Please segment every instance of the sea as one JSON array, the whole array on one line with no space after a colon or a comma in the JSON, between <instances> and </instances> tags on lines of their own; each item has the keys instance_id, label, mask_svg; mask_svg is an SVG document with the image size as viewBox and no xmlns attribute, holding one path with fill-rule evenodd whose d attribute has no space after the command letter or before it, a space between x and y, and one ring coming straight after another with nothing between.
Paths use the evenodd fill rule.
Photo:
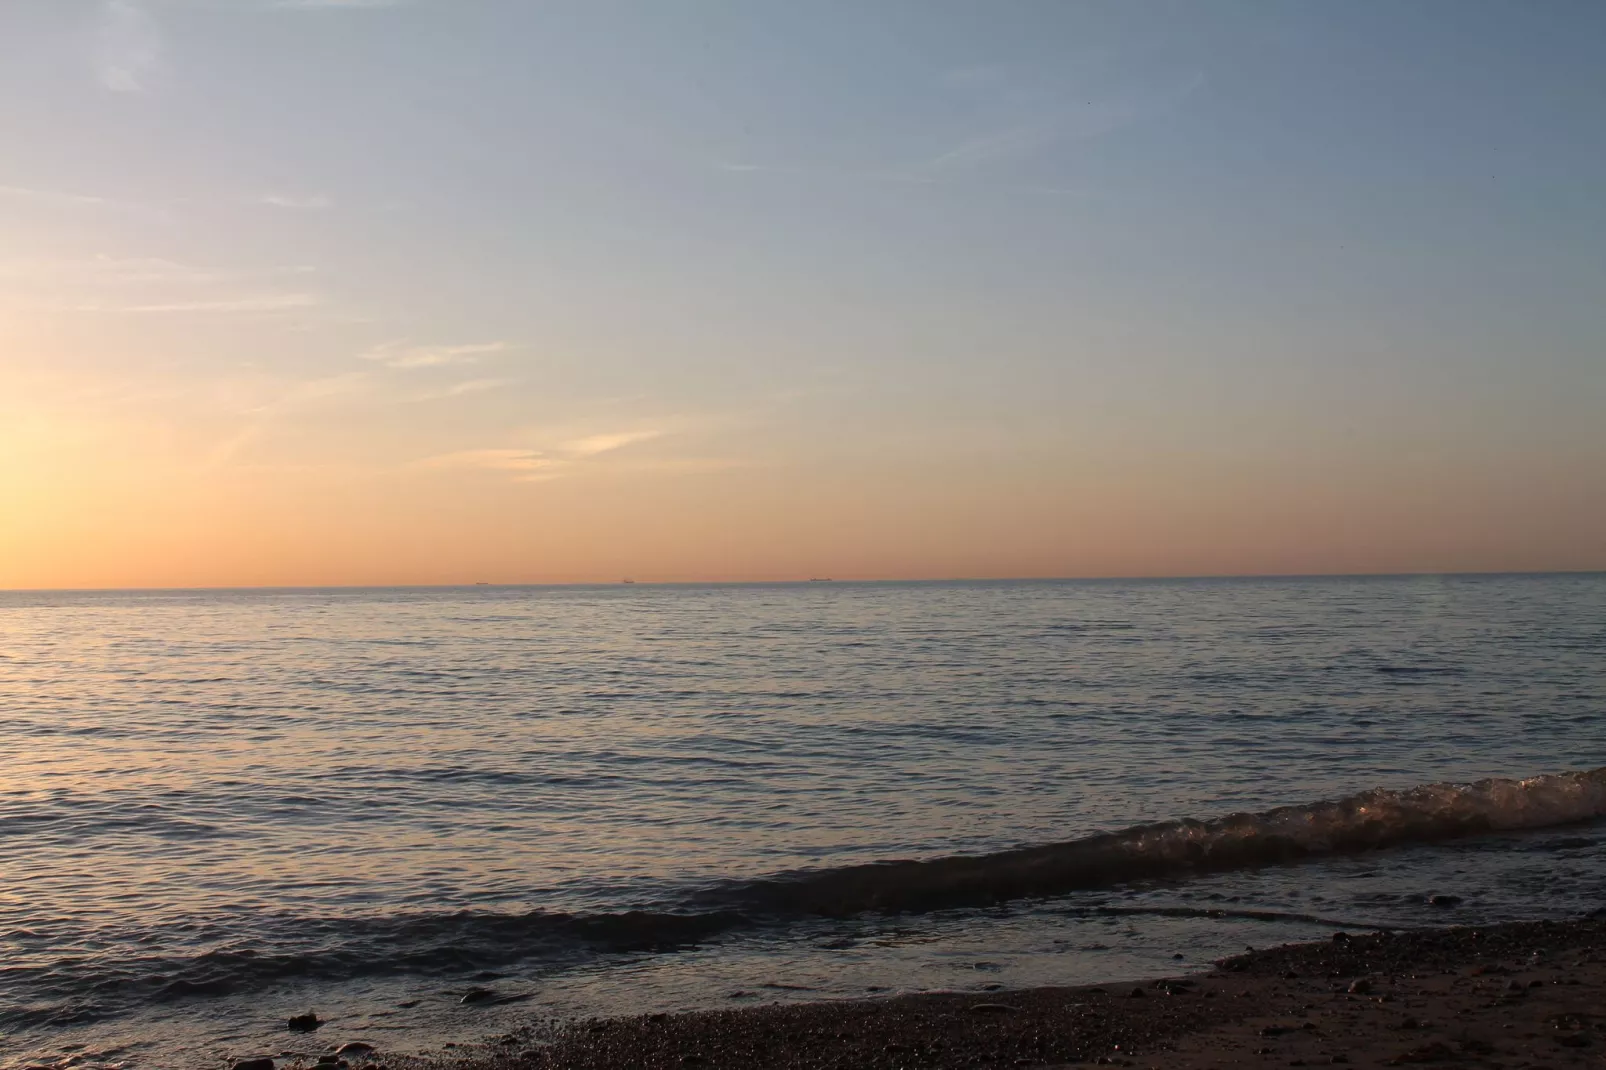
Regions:
<instances>
[{"instance_id":1,"label":"sea","mask_svg":"<svg viewBox=\"0 0 1606 1070\"><path fill-rule=\"evenodd\" d=\"M1606 574L1184 580L680 585L0 593L0 1067L218 1068L245 1057L315 1054L352 1040L404 1054L496 1041L523 1023L699 1008L1126 980L1198 971L1225 954L1350 931L1582 916L1606 905ZM286 1020L311 1011L325 1024L314 1033L291 1033Z\"/></svg>"}]
</instances>

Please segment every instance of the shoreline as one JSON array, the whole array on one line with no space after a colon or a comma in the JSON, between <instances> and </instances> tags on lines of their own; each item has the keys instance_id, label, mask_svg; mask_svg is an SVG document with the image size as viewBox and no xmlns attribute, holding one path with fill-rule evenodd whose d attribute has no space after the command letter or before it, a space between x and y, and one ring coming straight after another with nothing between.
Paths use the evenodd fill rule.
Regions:
<instances>
[{"instance_id":1,"label":"shoreline","mask_svg":"<svg viewBox=\"0 0 1606 1070\"><path fill-rule=\"evenodd\" d=\"M565 1022L535 1021L483 1046L422 1058L375 1053L352 1056L351 1070L610 1070L623 1067L808 1070L1106 1065L1204 1070L1211 1068L1318 1066L1564 1067L1606 1065L1606 917L1364 934L1335 933L1329 940L1256 950L1222 960L1206 972L1134 983L1007 990L987 994L939 992L863 1000L789 1004ZM277 1060L278 1069L314 1066L316 1056Z\"/></svg>"}]
</instances>

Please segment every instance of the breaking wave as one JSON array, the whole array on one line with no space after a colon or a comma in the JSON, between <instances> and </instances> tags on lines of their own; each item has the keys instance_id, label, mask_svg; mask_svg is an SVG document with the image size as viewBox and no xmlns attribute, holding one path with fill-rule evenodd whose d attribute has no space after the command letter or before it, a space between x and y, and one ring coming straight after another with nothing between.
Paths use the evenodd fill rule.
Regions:
<instances>
[{"instance_id":1,"label":"breaking wave","mask_svg":"<svg viewBox=\"0 0 1606 1070\"><path fill-rule=\"evenodd\" d=\"M1606 816L1606 768L1521 779L1488 779L1469 784L1430 784L1403 790L1371 790L1336 800L1203 820L1185 819L1155 823L1069 841L982 855L875 863L790 874L720 890L711 898L765 911L840 916L872 911L910 911L985 905L1018 898L1047 896L1135 881L1288 863L1308 858L1436 842L1485 833L1556 826Z\"/></svg>"},{"instance_id":2,"label":"breaking wave","mask_svg":"<svg viewBox=\"0 0 1606 1070\"><path fill-rule=\"evenodd\" d=\"M0 990L27 994L23 1002L0 1006L0 1028L80 1022L119 1012L131 1003L223 995L290 980L337 980L393 974L464 976L537 960L559 965L601 954L674 951L738 930L798 919L975 907L1141 881L1288 863L1330 855L1437 842L1488 833L1560 826L1606 816L1606 768L1521 779L1488 779L1469 784L1431 784L1400 791L1374 790L1330 801L1203 820L1172 820L1069 841L982 855L865 864L714 884L652 910L589 914L472 911L386 915L358 918L266 918L248 939L188 955L64 957L47 966L0 966ZM1218 908L1096 905L1070 911L1093 914L1154 913L1188 917L1347 923L1310 915ZM1546 845L1560 850L1584 841L1562 838Z\"/></svg>"}]
</instances>

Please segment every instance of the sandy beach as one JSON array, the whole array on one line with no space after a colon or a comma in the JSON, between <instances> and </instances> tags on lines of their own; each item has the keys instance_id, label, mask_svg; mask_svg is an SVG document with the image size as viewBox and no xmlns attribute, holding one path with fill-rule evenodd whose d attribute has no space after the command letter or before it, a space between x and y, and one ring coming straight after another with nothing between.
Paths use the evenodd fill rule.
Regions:
<instances>
[{"instance_id":1,"label":"sandy beach","mask_svg":"<svg viewBox=\"0 0 1606 1070\"><path fill-rule=\"evenodd\" d=\"M1247 951L1202 974L1115 985L973 994L939 993L865 1001L791 1005L565 1023L536 1022L479 1050L453 1052L432 1060L397 1058L378 1052L348 1057L351 1067L427 1070L662 1068L907 1068L1114 1066L1178 1068L1421 1065L1524 1068L1606 1066L1606 919L1360 935L1338 933L1329 941ZM278 1067L312 1067L317 1051L277 1060Z\"/></svg>"}]
</instances>

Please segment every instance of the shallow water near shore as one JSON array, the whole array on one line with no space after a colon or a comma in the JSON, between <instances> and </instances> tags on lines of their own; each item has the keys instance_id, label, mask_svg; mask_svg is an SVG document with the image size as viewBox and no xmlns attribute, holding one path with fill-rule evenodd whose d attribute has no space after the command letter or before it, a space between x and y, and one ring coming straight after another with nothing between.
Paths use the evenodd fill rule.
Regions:
<instances>
[{"instance_id":1,"label":"shallow water near shore","mask_svg":"<svg viewBox=\"0 0 1606 1070\"><path fill-rule=\"evenodd\" d=\"M526 1018L861 996L869 992L1093 982L1174 972L1241 949L1328 934L1335 926L1403 926L1571 916L1597 908L1606 892L1606 794L1596 776L1428 792L1421 785L1596 770L1606 759L1606 576L1565 575L1333 579L0 594L0 1026L9 1063L182 1068L360 1038L398 1051L482 1038ZM310 1039L286 1033L283 1018L314 1006L331 1023ZM955 855L979 858L958 868L854 866ZM1114 839L1097 836L1170 819L1193 821ZM999 852L1062 844L1020 860Z\"/></svg>"}]
</instances>

